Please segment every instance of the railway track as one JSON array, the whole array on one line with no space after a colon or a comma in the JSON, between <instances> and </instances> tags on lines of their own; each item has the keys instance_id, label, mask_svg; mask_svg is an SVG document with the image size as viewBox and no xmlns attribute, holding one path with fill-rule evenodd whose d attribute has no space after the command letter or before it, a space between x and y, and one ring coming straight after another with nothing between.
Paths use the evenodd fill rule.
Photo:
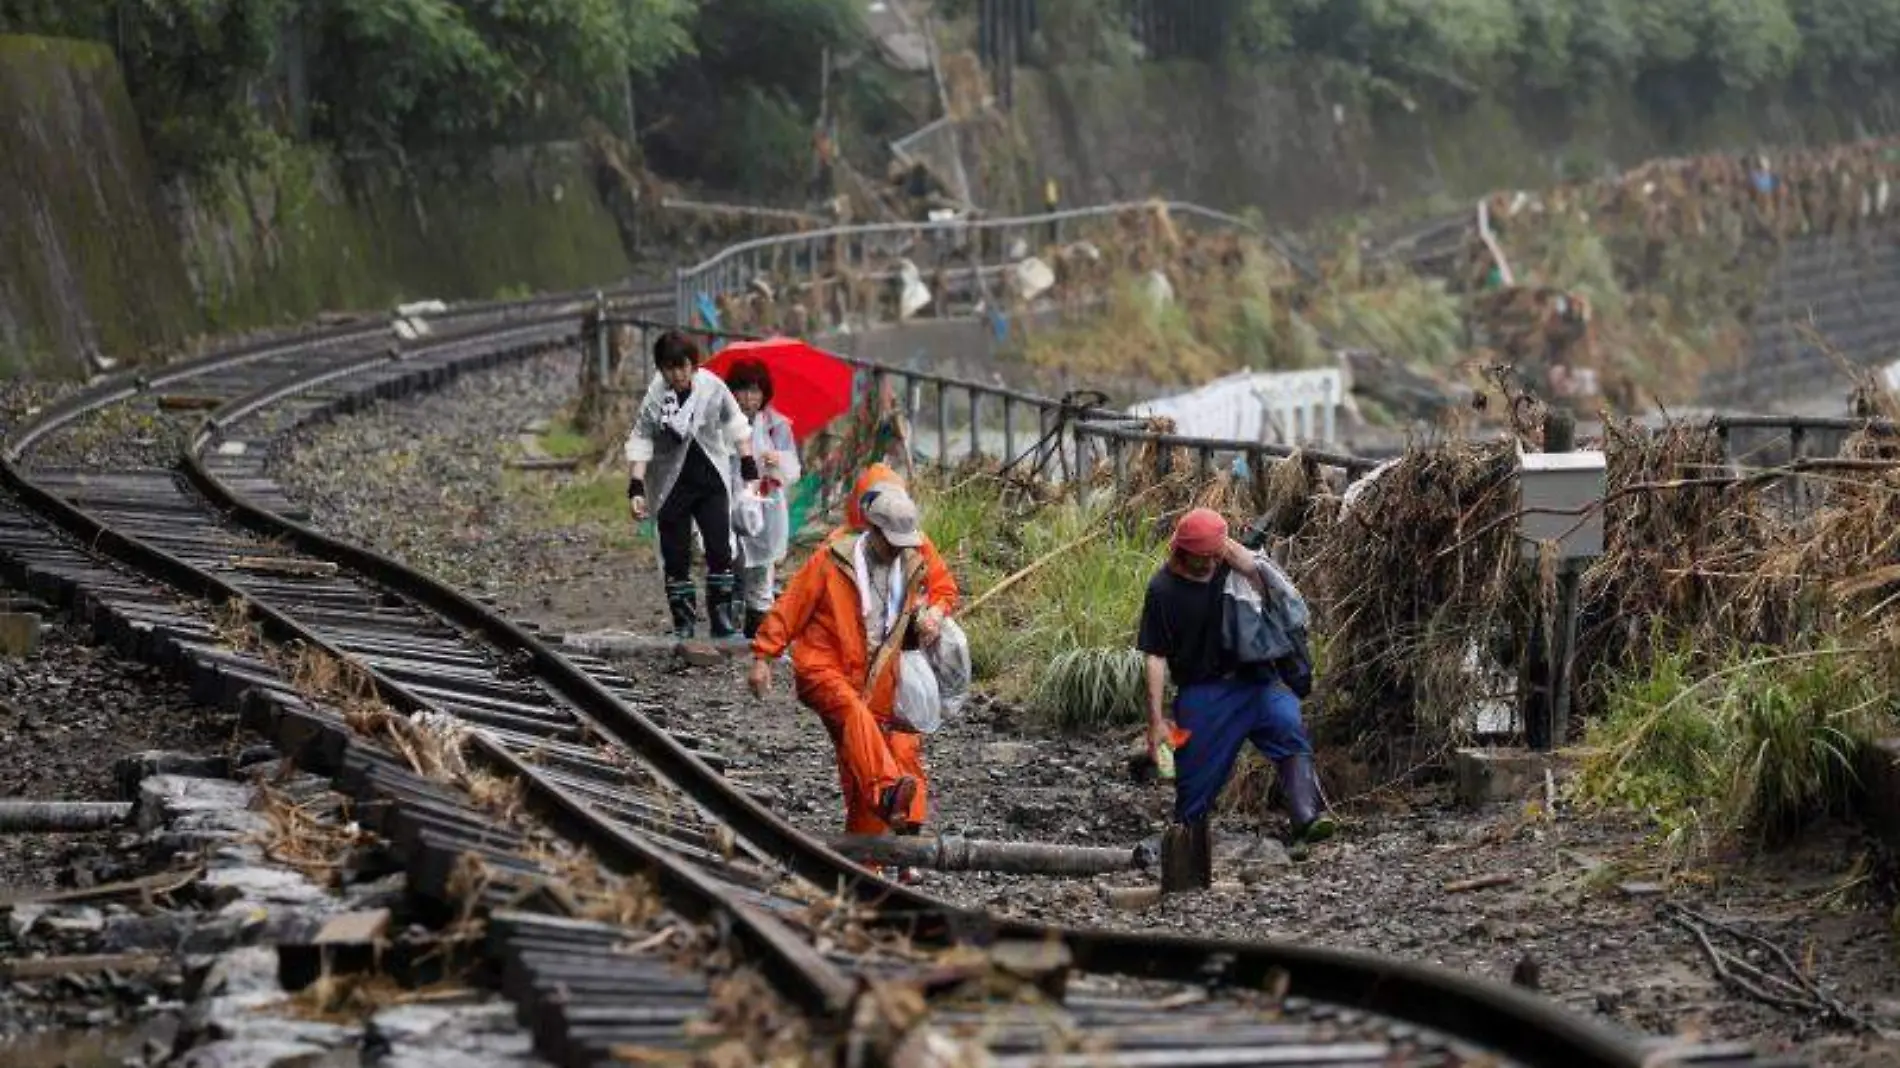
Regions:
<instances>
[{"instance_id":1,"label":"railway track","mask_svg":"<svg viewBox=\"0 0 1900 1068\"><path fill-rule=\"evenodd\" d=\"M309 419L443 383L458 374L573 346L582 306L563 297L452 310L432 316L429 338L392 349L384 326L349 326L205 358L144 380L122 375L54 407L14 434L0 465L0 560L13 580L68 608L126 654L169 665L190 678L199 697L229 705L303 767L333 777L406 866L411 892L463 923L460 946L517 1005L543 1056L560 1065L593 1065L647 1050L685 1055L718 1039L763 1042L734 1007L732 959L757 972L807 1033L802 1046L862 1063L948 1064L955 1047L973 1047L995 1065L1761 1065L1744 1046L1667 1047L1614 1032L1512 988L1406 962L1310 947L1054 928L969 912L881 879L845 860L722 777L722 757L669 709L640 703L606 662L562 654L483 604L381 555L312 530L264 469L270 440ZM214 406L173 467L36 464L35 449L112 405L151 406L159 390L184 390Z\"/></svg>"}]
</instances>

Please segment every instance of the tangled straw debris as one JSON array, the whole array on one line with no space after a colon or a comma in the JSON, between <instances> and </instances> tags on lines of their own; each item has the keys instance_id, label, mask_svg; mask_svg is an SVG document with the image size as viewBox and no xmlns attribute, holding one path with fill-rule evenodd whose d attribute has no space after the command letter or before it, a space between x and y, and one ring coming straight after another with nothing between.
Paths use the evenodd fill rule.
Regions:
<instances>
[{"instance_id":1,"label":"tangled straw debris","mask_svg":"<svg viewBox=\"0 0 1900 1068\"><path fill-rule=\"evenodd\" d=\"M1515 450L1510 442L1477 443L1457 441L1414 449L1360 490L1351 507L1342 511L1299 581L1320 601L1329 654L1322 731L1359 749L1422 733L1436 737L1455 733L1479 683L1465 668L1472 647L1492 648L1495 637L1524 606L1515 527L1506 521L1515 508Z\"/></svg>"}]
</instances>

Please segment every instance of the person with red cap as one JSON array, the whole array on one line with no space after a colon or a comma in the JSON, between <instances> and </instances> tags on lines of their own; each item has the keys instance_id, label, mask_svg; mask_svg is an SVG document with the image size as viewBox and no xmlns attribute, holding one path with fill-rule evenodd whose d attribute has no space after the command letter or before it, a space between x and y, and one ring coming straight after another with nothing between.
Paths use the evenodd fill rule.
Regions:
<instances>
[{"instance_id":1,"label":"person with red cap","mask_svg":"<svg viewBox=\"0 0 1900 1068\"><path fill-rule=\"evenodd\" d=\"M1244 744L1251 741L1274 765L1291 815L1293 840L1306 843L1330 837L1336 827L1322 806L1298 699L1273 665L1243 663L1225 641L1225 601L1229 574L1243 575L1263 597L1277 596L1266 568L1251 551L1230 537L1226 520L1214 510L1198 508L1180 518L1172 535L1168 559L1148 584L1135 643L1145 657L1150 753L1180 728L1188 735L1176 756L1175 822L1190 829L1206 823ZM1163 708L1166 684L1170 676L1177 690L1171 723Z\"/></svg>"}]
</instances>

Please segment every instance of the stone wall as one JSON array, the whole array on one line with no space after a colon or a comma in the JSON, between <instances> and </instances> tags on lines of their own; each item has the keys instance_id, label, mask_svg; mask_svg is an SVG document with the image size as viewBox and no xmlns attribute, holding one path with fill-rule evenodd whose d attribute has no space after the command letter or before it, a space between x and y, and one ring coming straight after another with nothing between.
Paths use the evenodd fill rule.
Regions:
<instances>
[{"instance_id":1,"label":"stone wall","mask_svg":"<svg viewBox=\"0 0 1900 1068\"><path fill-rule=\"evenodd\" d=\"M197 325L192 296L182 274L176 238L158 201L139 132L113 56L104 46L34 38L0 36L0 373L79 366L86 355L136 353L177 343Z\"/></svg>"},{"instance_id":2,"label":"stone wall","mask_svg":"<svg viewBox=\"0 0 1900 1068\"><path fill-rule=\"evenodd\" d=\"M410 298L486 298L612 282L631 273L612 215L601 203L579 146L555 145L497 150L477 165L419 162L405 175L383 165L348 167L314 149L282 144L249 169L157 186L113 55L103 45L28 37L0 37L0 373L85 374L100 355L126 362L173 350L193 336L305 321L322 310L379 308Z\"/></svg>"}]
</instances>

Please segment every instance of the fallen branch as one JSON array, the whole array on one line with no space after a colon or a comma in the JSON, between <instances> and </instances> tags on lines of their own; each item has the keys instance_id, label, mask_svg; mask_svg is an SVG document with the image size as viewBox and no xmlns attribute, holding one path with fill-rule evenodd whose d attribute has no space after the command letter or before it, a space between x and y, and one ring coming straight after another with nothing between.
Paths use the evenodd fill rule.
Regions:
<instances>
[{"instance_id":1,"label":"fallen branch","mask_svg":"<svg viewBox=\"0 0 1900 1068\"><path fill-rule=\"evenodd\" d=\"M260 556L234 556L228 562L232 568L246 571L302 577L334 577L338 572L338 567L334 562L290 557Z\"/></svg>"},{"instance_id":2,"label":"fallen branch","mask_svg":"<svg viewBox=\"0 0 1900 1068\"><path fill-rule=\"evenodd\" d=\"M1036 843L984 841L954 837L891 837L848 835L832 838L830 847L853 860L884 865L915 867L941 871L985 871L1018 874L1084 876L1139 869L1135 850Z\"/></svg>"},{"instance_id":3,"label":"fallen branch","mask_svg":"<svg viewBox=\"0 0 1900 1068\"><path fill-rule=\"evenodd\" d=\"M1109 526L1102 526L1086 534L1052 550L1001 580L989 590L971 601L959 611L959 618L967 617L989 601L1062 555L1097 539L1109 530Z\"/></svg>"},{"instance_id":4,"label":"fallen branch","mask_svg":"<svg viewBox=\"0 0 1900 1068\"><path fill-rule=\"evenodd\" d=\"M52 904L80 902L135 895L142 901L148 901L171 894L191 884L201 875L201 869L195 867L186 869L162 872L136 879L83 888L43 893L25 893L10 897L0 896L0 909L23 904Z\"/></svg>"},{"instance_id":5,"label":"fallen branch","mask_svg":"<svg viewBox=\"0 0 1900 1068\"><path fill-rule=\"evenodd\" d=\"M51 802L7 799L0 801L0 833L38 833L85 832L109 829L127 823L131 819L133 807L130 803L84 802Z\"/></svg>"},{"instance_id":6,"label":"fallen branch","mask_svg":"<svg viewBox=\"0 0 1900 1068\"><path fill-rule=\"evenodd\" d=\"M1691 933L1719 980L1748 997L1782 1010L1820 1015L1868 1032L1879 1030L1807 976L1780 946L1765 938L1721 922L1676 903L1666 903L1658 907L1658 916ZM1785 979L1717 947L1709 935L1713 931L1762 950L1778 962L1792 979Z\"/></svg>"}]
</instances>

